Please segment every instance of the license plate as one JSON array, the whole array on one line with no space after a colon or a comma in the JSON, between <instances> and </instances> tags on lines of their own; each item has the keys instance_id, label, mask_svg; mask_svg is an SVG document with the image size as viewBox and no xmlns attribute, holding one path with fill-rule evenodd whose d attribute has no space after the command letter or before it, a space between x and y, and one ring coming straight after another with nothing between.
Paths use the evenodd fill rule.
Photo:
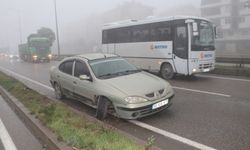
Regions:
<instances>
[{"instance_id":1,"label":"license plate","mask_svg":"<svg viewBox=\"0 0 250 150\"><path fill-rule=\"evenodd\" d=\"M202 71L206 72L210 71L210 69L205 69Z\"/></svg>"},{"instance_id":2,"label":"license plate","mask_svg":"<svg viewBox=\"0 0 250 150\"><path fill-rule=\"evenodd\" d=\"M157 103L152 106L152 109L156 109L163 106L168 104L168 99Z\"/></svg>"}]
</instances>

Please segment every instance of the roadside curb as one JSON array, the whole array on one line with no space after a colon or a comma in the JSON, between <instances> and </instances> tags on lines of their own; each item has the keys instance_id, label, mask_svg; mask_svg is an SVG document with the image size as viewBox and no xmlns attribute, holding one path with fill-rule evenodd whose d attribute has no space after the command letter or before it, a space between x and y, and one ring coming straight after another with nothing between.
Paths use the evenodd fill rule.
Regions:
<instances>
[{"instance_id":1,"label":"roadside curb","mask_svg":"<svg viewBox=\"0 0 250 150\"><path fill-rule=\"evenodd\" d=\"M57 140L57 138L50 130L43 126L39 120L35 118L35 116L30 114L30 111L17 99L8 92L1 86L0 87L0 92L3 98L8 104L11 108L22 121L35 137L39 140L42 145L44 149L49 150L63 150L61 149L67 150L71 150L71 148L64 143Z\"/></svg>"},{"instance_id":2,"label":"roadside curb","mask_svg":"<svg viewBox=\"0 0 250 150\"><path fill-rule=\"evenodd\" d=\"M35 118L35 116L30 114L30 111L16 98L7 91L1 86L0 87L0 92L3 98L8 104L11 108L22 121L28 128L32 133L40 142L46 150L70 150L74 149L68 146L64 143L57 140L57 138L54 133L51 132L47 127L43 126L39 120ZM70 107L68 107L68 108L87 119L89 121L98 124L103 127L106 128L114 130L119 133L124 135L133 141L134 141L140 145L144 145L148 144L144 141L132 135L110 125L84 113ZM153 150L162 150L156 146L153 146ZM56 102L64 104L63 102L58 101Z\"/></svg>"}]
</instances>

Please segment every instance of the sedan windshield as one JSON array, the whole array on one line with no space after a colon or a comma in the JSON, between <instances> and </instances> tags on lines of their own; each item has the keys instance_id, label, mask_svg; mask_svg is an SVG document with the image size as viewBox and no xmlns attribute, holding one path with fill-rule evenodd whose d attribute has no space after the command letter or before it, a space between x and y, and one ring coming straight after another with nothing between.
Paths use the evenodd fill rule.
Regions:
<instances>
[{"instance_id":1,"label":"sedan windshield","mask_svg":"<svg viewBox=\"0 0 250 150\"><path fill-rule=\"evenodd\" d=\"M93 72L97 78L104 79L111 78L119 76L126 75L138 72L141 72L137 68L129 63L124 59L120 58L105 58L107 59L102 59L89 61L89 63L91 67Z\"/></svg>"}]
</instances>

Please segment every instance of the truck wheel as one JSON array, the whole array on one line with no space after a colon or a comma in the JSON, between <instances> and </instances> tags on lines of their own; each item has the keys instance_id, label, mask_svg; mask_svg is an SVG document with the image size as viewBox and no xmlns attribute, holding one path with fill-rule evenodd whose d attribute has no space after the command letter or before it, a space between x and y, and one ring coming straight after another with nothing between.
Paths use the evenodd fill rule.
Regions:
<instances>
[{"instance_id":1,"label":"truck wheel","mask_svg":"<svg viewBox=\"0 0 250 150\"><path fill-rule=\"evenodd\" d=\"M163 78L169 80L167 79L172 79L175 75L174 71L173 70L172 65L168 63L164 63L161 68L160 73L160 74Z\"/></svg>"},{"instance_id":2,"label":"truck wheel","mask_svg":"<svg viewBox=\"0 0 250 150\"><path fill-rule=\"evenodd\" d=\"M97 104L96 114L96 118L100 120L102 120L106 118L108 114L108 108L110 104L110 101L108 99L101 97L100 97Z\"/></svg>"},{"instance_id":3,"label":"truck wheel","mask_svg":"<svg viewBox=\"0 0 250 150\"><path fill-rule=\"evenodd\" d=\"M55 83L54 86L54 90L56 98L57 99L61 100L62 99L66 97L64 95L59 84L57 83Z\"/></svg>"}]
</instances>

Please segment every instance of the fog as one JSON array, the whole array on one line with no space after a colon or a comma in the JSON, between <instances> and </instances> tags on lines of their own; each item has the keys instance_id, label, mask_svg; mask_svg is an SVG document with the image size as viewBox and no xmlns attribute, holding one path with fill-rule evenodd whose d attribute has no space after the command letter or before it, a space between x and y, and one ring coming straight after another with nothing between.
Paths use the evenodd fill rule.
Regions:
<instances>
[{"instance_id":1,"label":"fog","mask_svg":"<svg viewBox=\"0 0 250 150\"><path fill-rule=\"evenodd\" d=\"M75 54L87 52L98 51L100 44L101 34L100 32L103 24L110 22L127 19L143 19L149 16L158 16L183 15L191 15L200 16L200 0L177 1L175 0L110 0L102 1L94 0L88 1L84 0L57 0L57 7L59 31L60 42L62 54ZM0 0L0 48L8 49L12 53L17 53L17 48L19 43L25 43L28 35L35 32L42 27L48 27L55 31L54 0ZM57 53L56 42L53 47L53 52Z\"/></svg>"}]
</instances>

